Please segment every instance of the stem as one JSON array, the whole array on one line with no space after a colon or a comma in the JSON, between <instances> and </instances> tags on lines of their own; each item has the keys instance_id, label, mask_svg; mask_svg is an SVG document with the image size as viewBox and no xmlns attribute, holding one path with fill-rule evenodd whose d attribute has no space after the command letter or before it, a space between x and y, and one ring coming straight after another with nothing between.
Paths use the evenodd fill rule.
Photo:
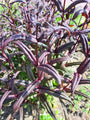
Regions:
<instances>
[{"instance_id":1,"label":"stem","mask_svg":"<svg viewBox=\"0 0 90 120\"><path fill-rule=\"evenodd\" d=\"M64 14L64 12L66 0L64 0L64 2L63 7L64 5L63 10L62 18L61 25L63 24Z\"/></svg>"}]
</instances>

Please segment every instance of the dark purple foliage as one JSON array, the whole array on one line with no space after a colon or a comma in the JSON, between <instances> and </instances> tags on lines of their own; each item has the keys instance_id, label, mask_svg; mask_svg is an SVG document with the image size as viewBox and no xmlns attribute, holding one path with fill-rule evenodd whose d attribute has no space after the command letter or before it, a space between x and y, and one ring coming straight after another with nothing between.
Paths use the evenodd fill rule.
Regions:
<instances>
[{"instance_id":1,"label":"dark purple foliage","mask_svg":"<svg viewBox=\"0 0 90 120\"><path fill-rule=\"evenodd\" d=\"M14 0L11 2L6 1L5 5L1 3L0 4L3 8L0 12L0 84L0 89L2 96L0 102L0 111L4 100L8 98L12 98L16 100L13 107L14 112L20 111L20 119L22 118L23 108L23 103L29 103L28 96L36 95L37 101L41 101L42 105L46 108L48 112L52 117L53 119L57 119L49 104L47 100L46 93L55 97L57 97L62 100L63 99L68 101L72 103L71 99L65 94L69 91L71 91L73 96L75 91L78 84L90 84L90 79L83 79L82 76L86 70L90 68L90 30L89 26L90 20L90 11L88 8L88 3L90 3L90 0L76 0L67 6L67 1L65 0L63 4L60 0ZM78 53L76 52L79 51L85 56L84 60L80 63L73 76L67 77L62 73L67 72L68 66L67 67L68 61L74 58L74 53ZM51 87L48 83L50 79L53 85L53 80L55 80L56 85ZM85 7L77 9L77 5L81 4L85 2ZM80 15L82 15L78 23L74 20ZM81 22L82 16L86 19L83 23ZM23 89L19 88L23 85ZM80 49L78 49L80 45ZM70 23L73 22L73 24ZM3 86L4 83L4 88Z\"/></svg>"}]
</instances>

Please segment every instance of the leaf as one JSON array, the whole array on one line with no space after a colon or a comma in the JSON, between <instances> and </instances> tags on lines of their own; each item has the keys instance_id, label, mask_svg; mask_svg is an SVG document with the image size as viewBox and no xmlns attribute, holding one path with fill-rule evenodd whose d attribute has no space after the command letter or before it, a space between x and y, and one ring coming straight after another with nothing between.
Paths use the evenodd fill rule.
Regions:
<instances>
[{"instance_id":1,"label":"leaf","mask_svg":"<svg viewBox=\"0 0 90 120\"><path fill-rule=\"evenodd\" d=\"M64 61L70 60L70 55L65 56L63 57L50 60L49 63L51 65L55 63L58 63Z\"/></svg>"},{"instance_id":2,"label":"leaf","mask_svg":"<svg viewBox=\"0 0 90 120\"><path fill-rule=\"evenodd\" d=\"M54 120L58 120L57 119L49 104L45 96L46 95L41 94L43 95L40 95L40 99L42 103L47 110L47 111L51 116Z\"/></svg>"},{"instance_id":3,"label":"leaf","mask_svg":"<svg viewBox=\"0 0 90 120\"><path fill-rule=\"evenodd\" d=\"M74 78L73 76L71 88L72 94L72 96L74 92L79 83L81 79L81 77L79 73L74 73Z\"/></svg>"},{"instance_id":4,"label":"leaf","mask_svg":"<svg viewBox=\"0 0 90 120\"><path fill-rule=\"evenodd\" d=\"M16 43L25 54L32 63L33 64L35 64L36 60L36 59L34 55L31 51L26 45L19 41L15 41L15 45Z\"/></svg>"},{"instance_id":5,"label":"leaf","mask_svg":"<svg viewBox=\"0 0 90 120\"><path fill-rule=\"evenodd\" d=\"M75 1L68 6L64 11L64 13L70 12L69 11L70 9L78 4L82 3L86 3L84 2L89 3L90 3L90 1L88 0L77 0Z\"/></svg>"},{"instance_id":6,"label":"leaf","mask_svg":"<svg viewBox=\"0 0 90 120\"><path fill-rule=\"evenodd\" d=\"M5 41L2 46L5 47L7 46L7 44L15 40L15 41L18 40L25 40L25 35L21 33L13 35L6 40Z\"/></svg>"},{"instance_id":7,"label":"leaf","mask_svg":"<svg viewBox=\"0 0 90 120\"><path fill-rule=\"evenodd\" d=\"M43 71L51 75L52 76L58 81L59 85L61 85L61 77L55 69L55 68L50 65L46 64L41 64L43 65L37 66L37 68L38 70Z\"/></svg>"},{"instance_id":8,"label":"leaf","mask_svg":"<svg viewBox=\"0 0 90 120\"><path fill-rule=\"evenodd\" d=\"M0 3L1 6L6 7L6 5L2 3Z\"/></svg>"},{"instance_id":9,"label":"leaf","mask_svg":"<svg viewBox=\"0 0 90 120\"><path fill-rule=\"evenodd\" d=\"M57 7L58 11L62 12L62 7L63 9L62 4L61 0L53 0L53 1Z\"/></svg>"},{"instance_id":10,"label":"leaf","mask_svg":"<svg viewBox=\"0 0 90 120\"><path fill-rule=\"evenodd\" d=\"M90 33L90 29L89 28L87 29L81 30L76 33L79 33L81 34Z\"/></svg>"},{"instance_id":11,"label":"leaf","mask_svg":"<svg viewBox=\"0 0 90 120\"><path fill-rule=\"evenodd\" d=\"M80 39L83 47L83 51L86 56L87 56L88 51L89 47L89 45L87 37L83 34L79 34Z\"/></svg>"},{"instance_id":12,"label":"leaf","mask_svg":"<svg viewBox=\"0 0 90 120\"><path fill-rule=\"evenodd\" d=\"M18 120L23 120L23 107L20 107L19 111L20 117L20 119Z\"/></svg>"},{"instance_id":13,"label":"leaf","mask_svg":"<svg viewBox=\"0 0 90 120\"><path fill-rule=\"evenodd\" d=\"M39 90L41 93L46 93L55 97L59 97L58 98L66 100L72 103L71 99L63 92L59 90L51 90L47 87L41 86L40 85Z\"/></svg>"},{"instance_id":14,"label":"leaf","mask_svg":"<svg viewBox=\"0 0 90 120\"><path fill-rule=\"evenodd\" d=\"M77 71L79 74L83 74L90 66L90 58L86 58L80 65L77 69Z\"/></svg>"},{"instance_id":15,"label":"leaf","mask_svg":"<svg viewBox=\"0 0 90 120\"><path fill-rule=\"evenodd\" d=\"M59 53L65 50L66 49L68 49L72 47L75 43L74 42L70 42L68 43L67 43L63 45L58 46L55 51L55 53Z\"/></svg>"},{"instance_id":16,"label":"leaf","mask_svg":"<svg viewBox=\"0 0 90 120\"><path fill-rule=\"evenodd\" d=\"M4 17L12 24L13 22L8 16L4 14L0 14L0 15Z\"/></svg>"},{"instance_id":17,"label":"leaf","mask_svg":"<svg viewBox=\"0 0 90 120\"><path fill-rule=\"evenodd\" d=\"M35 79L34 75L32 71L32 67L29 65L28 64L26 68L27 72L27 76L28 74L29 79L34 81Z\"/></svg>"},{"instance_id":18,"label":"leaf","mask_svg":"<svg viewBox=\"0 0 90 120\"><path fill-rule=\"evenodd\" d=\"M2 97L0 101L0 112L4 101L11 92L12 91L6 91Z\"/></svg>"},{"instance_id":19,"label":"leaf","mask_svg":"<svg viewBox=\"0 0 90 120\"><path fill-rule=\"evenodd\" d=\"M14 3L19 2L25 3L25 1L21 0L15 0L11 2L10 3L11 7Z\"/></svg>"},{"instance_id":20,"label":"leaf","mask_svg":"<svg viewBox=\"0 0 90 120\"><path fill-rule=\"evenodd\" d=\"M76 19L78 15L83 13L86 12L82 9L79 10L74 13L72 20L73 19L74 21L75 17Z\"/></svg>"},{"instance_id":21,"label":"leaf","mask_svg":"<svg viewBox=\"0 0 90 120\"><path fill-rule=\"evenodd\" d=\"M18 110L23 102L28 96L28 94L29 96L31 92L39 85L40 81L37 79L30 84L28 86L24 91L17 101L14 103L13 107L14 111Z\"/></svg>"},{"instance_id":22,"label":"leaf","mask_svg":"<svg viewBox=\"0 0 90 120\"><path fill-rule=\"evenodd\" d=\"M40 64L41 63L45 57L46 56L50 54L50 52L44 52L39 58L38 60Z\"/></svg>"},{"instance_id":23,"label":"leaf","mask_svg":"<svg viewBox=\"0 0 90 120\"><path fill-rule=\"evenodd\" d=\"M80 84L90 84L90 79L81 79L79 83Z\"/></svg>"}]
</instances>

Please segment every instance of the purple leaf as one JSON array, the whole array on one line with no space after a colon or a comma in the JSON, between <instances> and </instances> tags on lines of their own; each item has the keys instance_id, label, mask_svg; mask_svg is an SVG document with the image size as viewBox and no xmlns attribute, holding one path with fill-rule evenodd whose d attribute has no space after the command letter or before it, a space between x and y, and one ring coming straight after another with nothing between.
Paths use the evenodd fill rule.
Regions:
<instances>
[{"instance_id":1,"label":"purple leaf","mask_svg":"<svg viewBox=\"0 0 90 120\"><path fill-rule=\"evenodd\" d=\"M79 83L80 84L90 84L90 79L81 79Z\"/></svg>"},{"instance_id":2,"label":"purple leaf","mask_svg":"<svg viewBox=\"0 0 90 120\"><path fill-rule=\"evenodd\" d=\"M76 73L74 73L74 78L73 76L71 88L72 94L72 96L74 92L79 83L81 78L80 74Z\"/></svg>"},{"instance_id":3,"label":"purple leaf","mask_svg":"<svg viewBox=\"0 0 90 120\"><path fill-rule=\"evenodd\" d=\"M44 52L39 58L38 60L40 64L41 63L45 57L46 56L50 54L50 52Z\"/></svg>"},{"instance_id":4,"label":"purple leaf","mask_svg":"<svg viewBox=\"0 0 90 120\"><path fill-rule=\"evenodd\" d=\"M58 11L62 12L63 11L62 8L63 8L62 5L61 0L53 0L55 4L57 7Z\"/></svg>"},{"instance_id":5,"label":"purple leaf","mask_svg":"<svg viewBox=\"0 0 90 120\"><path fill-rule=\"evenodd\" d=\"M83 50L86 56L87 56L88 51L89 47L89 45L88 40L86 36L82 34L79 34L80 38L83 48Z\"/></svg>"},{"instance_id":6,"label":"purple leaf","mask_svg":"<svg viewBox=\"0 0 90 120\"><path fill-rule=\"evenodd\" d=\"M4 14L0 14L0 15L4 17L12 24L13 22L8 16Z\"/></svg>"},{"instance_id":7,"label":"purple leaf","mask_svg":"<svg viewBox=\"0 0 90 120\"><path fill-rule=\"evenodd\" d=\"M11 2L10 3L11 7L14 3L18 2L25 3L25 1L21 0L15 0Z\"/></svg>"},{"instance_id":8,"label":"purple leaf","mask_svg":"<svg viewBox=\"0 0 90 120\"><path fill-rule=\"evenodd\" d=\"M16 34L10 37L6 40L5 41L2 46L2 47L6 47L8 43L13 41L16 40L14 41L19 40L25 40L25 35L21 33L17 34Z\"/></svg>"},{"instance_id":9,"label":"purple leaf","mask_svg":"<svg viewBox=\"0 0 90 120\"><path fill-rule=\"evenodd\" d=\"M65 10L64 13L69 12L70 9L78 4L82 3L86 3L84 2L89 3L90 3L90 1L88 0L77 0L75 1L68 6Z\"/></svg>"},{"instance_id":10,"label":"purple leaf","mask_svg":"<svg viewBox=\"0 0 90 120\"><path fill-rule=\"evenodd\" d=\"M65 50L66 49L68 49L72 47L75 43L74 42L70 42L68 43L67 43L63 45L58 46L55 51L55 53L59 53Z\"/></svg>"},{"instance_id":11,"label":"purple leaf","mask_svg":"<svg viewBox=\"0 0 90 120\"><path fill-rule=\"evenodd\" d=\"M77 69L77 71L79 74L83 74L90 66L90 58L86 58L80 65Z\"/></svg>"},{"instance_id":12,"label":"purple leaf","mask_svg":"<svg viewBox=\"0 0 90 120\"><path fill-rule=\"evenodd\" d=\"M14 111L18 110L23 102L28 96L28 94L29 96L31 92L39 85L40 81L37 79L30 84L28 86L24 91L17 101L15 103L13 107Z\"/></svg>"},{"instance_id":13,"label":"purple leaf","mask_svg":"<svg viewBox=\"0 0 90 120\"><path fill-rule=\"evenodd\" d=\"M36 59L34 55L31 51L26 45L19 41L15 41L15 45L16 43L25 54L32 63L33 64L35 64Z\"/></svg>"},{"instance_id":14,"label":"purple leaf","mask_svg":"<svg viewBox=\"0 0 90 120\"><path fill-rule=\"evenodd\" d=\"M49 63L49 64L53 65L51 64L58 63L64 61L70 60L70 55L65 56L63 57L50 60Z\"/></svg>"},{"instance_id":15,"label":"purple leaf","mask_svg":"<svg viewBox=\"0 0 90 120\"><path fill-rule=\"evenodd\" d=\"M58 73L55 68L50 65L46 64L41 64L43 65L37 66L37 68L38 70L43 71L51 75L52 76L58 81L59 85L61 85L61 77Z\"/></svg>"},{"instance_id":16,"label":"purple leaf","mask_svg":"<svg viewBox=\"0 0 90 120\"><path fill-rule=\"evenodd\" d=\"M37 41L32 35L24 33L21 33L13 35L6 40L5 41L2 46L4 47L7 46L8 43L13 41L20 40L24 40L22 41L26 40L34 43L37 43Z\"/></svg>"},{"instance_id":17,"label":"purple leaf","mask_svg":"<svg viewBox=\"0 0 90 120\"><path fill-rule=\"evenodd\" d=\"M77 33L83 34L88 33L90 33L90 29L89 28L87 29L78 31Z\"/></svg>"},{"instance_id":18,"label":"purple leaf","mask_svg":"<svg viewBox=\"0 0 90 120\"><path fill-rule=\"evenodd\" d=\"M20 107L19 111L20 115L20 119L18 120L23 120L23 107Z\"/></svg>"},{"instance_id":19,"label":"purple leaf","mask_svg":"<svg viewBox=\"0 0 90 120\"><path fill-rule=\"evenodd\" d=\"M6 91L2 97L0 101L0 112L4 101L11 92L12 91Z\"/></svg>"},{"instance_id":20,"label":"purple leaf","mask_svg":"<svg viewBox=\"0 0 90 120\"><path fill-rule=\"evenodd\" d=\"M40 95L40 99L42 103L43 106L44 104L44 106L47 110L47 111L51 116L54 120L58 120L57 119L49 104L45 96L46 95L41 94L43 95Z\"/></svg>"},{"instance_id":21,"label":"purple leaf","mask_svg":"<svg viewBox=\"0 0 90 120\"><path fill-rule=\"evenodd\" d=\"M72 19L74 19L78 17L78 15L84 13L82 12L86 12L82 9L79 10L74 13L76 14L74 14Z\"/></svg>"},{"instance_id":22,"label":"purple leaf","mask_svg":"<svg viewBox=\"0 0 90 120\"><path fill-rule=\"evenodd\" d=\"M40 85L39 90L41 93L46 93L55 97L57 97L68 101L72 103L71 99L63 92L59 90L51 90L47 87L41 86Z\"/></svg>"}]
</instances>

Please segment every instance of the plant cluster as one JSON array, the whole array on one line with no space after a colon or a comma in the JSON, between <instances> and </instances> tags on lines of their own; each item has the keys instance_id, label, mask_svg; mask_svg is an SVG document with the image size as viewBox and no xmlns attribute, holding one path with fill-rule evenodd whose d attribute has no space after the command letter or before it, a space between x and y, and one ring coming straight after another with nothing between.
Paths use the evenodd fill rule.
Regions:
<instances>
[{"instance_id":1,"label":"plant cluster","mask_svg":"<svg viewBox=\"0 0 90 120\"><path fill-rule=\"evenodd\" d=\"M5 0L5 3L0 3L0 5L3 9L0 10L0 89L2 96L0 102L0 110L4 101L4 100L10 98L15 99L15 102L13 106L13 109L15 113L19 110L22 112L22 103L30 103L32 100L32 98L36 98L35 103L36 105L38 100L47 110L50 115L51 115L53 119L57 119L50 106L47 100L46 93L53 96L58 97L63 104L63 100L66 100L72 103L71 99L65 94L70 91L73 95L78 84L90 84L90 79L83 79L82 76L85 71L90 67L90 48L89 44L90 38L90 29L88 28L90 21L90 11L88 6L89 0L77 0L73 2L67 7L67 0L64 0L64 4L59 0L12 0L12 2ZM79 51L83 53L85 57L84 59L74 73L73 77L67 77L61 72L58 70L65 71L69 60L73 58L74 55L79 47L80 47ZM83 8L77 9L77 5L85 2L85 6ZM80 19L78 23L74 20L80 15ZM83 24L81 21L83 17L84 19Z\"/></svg>"}]
</instances>

